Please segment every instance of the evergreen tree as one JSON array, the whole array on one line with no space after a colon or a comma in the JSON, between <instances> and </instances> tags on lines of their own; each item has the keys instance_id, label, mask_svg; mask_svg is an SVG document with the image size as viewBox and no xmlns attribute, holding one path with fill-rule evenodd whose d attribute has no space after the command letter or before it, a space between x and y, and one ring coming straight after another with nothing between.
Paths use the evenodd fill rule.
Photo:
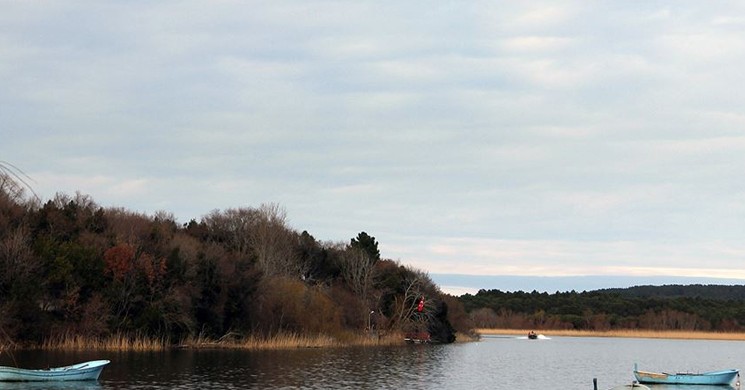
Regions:
<instances>
[{"instance_id":1,"label":"evergreen tree","mask_svg":"<svg viewBox=\"0 0 745 390\"><path fill-rule=\"evenodd\" d=\"M380 260L380 252L378 248L378 243L375 238L370 236L364 231L358 234L357 238L351 239L350 247L361 250L368 255L373 262L374 263Z\"/></svg>"}]
</instances>

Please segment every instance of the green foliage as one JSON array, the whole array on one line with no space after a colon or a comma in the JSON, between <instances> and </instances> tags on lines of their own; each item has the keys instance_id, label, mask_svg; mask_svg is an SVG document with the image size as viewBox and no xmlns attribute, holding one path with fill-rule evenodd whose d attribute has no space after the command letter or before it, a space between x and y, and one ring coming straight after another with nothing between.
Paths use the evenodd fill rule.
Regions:
<instances>
[{"instance_id":1,"label":"green foliage","mask_svg":"<svg viewBox=\"0 0 745 390\"><path fill-rule=\"evenodd\" d=\"M334 261L332 253L317 242L314 237L304 230L299 237L297 251L299 262L307 265L307 270L303 277L310 281L330 281L339 277L341 273L338 261Z\"/></svg>"},{"instance_id":2,"label":"green foliage","mask_svg":"<svg viewBox=\"0 0 745 390\"><path fill-rule=\"evenodd\" d=\"M375 237L371 237L365 231L360 232L356 238L351 239L350 246L353 248L361 250L365 253L375 262L380 260L380 252L378 248L378 243L375 239Z\"/></svg>"}]
</instances>

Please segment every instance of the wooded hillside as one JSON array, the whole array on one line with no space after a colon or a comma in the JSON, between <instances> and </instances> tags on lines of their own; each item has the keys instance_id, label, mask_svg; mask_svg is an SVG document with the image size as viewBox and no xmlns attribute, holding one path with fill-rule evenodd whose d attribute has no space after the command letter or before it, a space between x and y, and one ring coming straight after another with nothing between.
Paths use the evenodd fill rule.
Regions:
<instances>
[{"instance_id":1,"label":"wooded hillside","mask_svg":"<svg viewBox=\"0 0 745 390\"><path fill-rule=\"evenodd\" d=\"M113 334L136 334L140 336L164 338L174 343L191 336L218 338L224 335L273 335L283 332L330 335L339 339L365 333L370 327L377 332L429 331L435 341L453 342L455 327L466 332L470 328L459 300L442 294L426 273L380 257L377 240L363 231L346 242L319 242L308 231L298 232L288 226L284 210L275 204L215 211L180 226L167 211L150 216L120 208L100 208L89 195L60 195L42 204L34 197L25 197L23 188L13 177L0 171L0 331L15 342L39 343L46 339L77 335L102 338ZM422 312L416 308L423 298L425 302Z\"/></svg>"}]
</instances>

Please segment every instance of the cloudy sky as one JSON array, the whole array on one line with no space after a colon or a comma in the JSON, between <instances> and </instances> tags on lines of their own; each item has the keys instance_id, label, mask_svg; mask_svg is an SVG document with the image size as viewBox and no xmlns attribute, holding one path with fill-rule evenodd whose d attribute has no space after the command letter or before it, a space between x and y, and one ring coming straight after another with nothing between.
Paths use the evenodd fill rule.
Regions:
<instances>
[{"instance_id":1,"label":"cloudy sky","mask_svg":"<svg viewBox=\"0 0 745 390\"><path fill-rule=\"evenodd\" d=\"M214 210L277 203L286 209L291 227L325 241L347 241L363 230L377 238L383 256L427 271L449 288L468 287L447 275L660 277L745 279L745 5L737 1L561 1L531 2L497 1L300 1L0 1L0 159L25 171L40 198L50 200L57 192L90 194L100 206L115 206L150 214L164 209L183 223ZM527 279L524 289L539 288L535 279Z\"/></svg>"}]
</instances>

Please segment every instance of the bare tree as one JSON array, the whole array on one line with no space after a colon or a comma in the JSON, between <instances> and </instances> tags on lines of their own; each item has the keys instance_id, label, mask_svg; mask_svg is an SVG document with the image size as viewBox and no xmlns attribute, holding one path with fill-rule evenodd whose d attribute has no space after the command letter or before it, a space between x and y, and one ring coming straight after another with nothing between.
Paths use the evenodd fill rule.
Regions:
<instances>
[{"instance_id":1,"label":"bare tree","mask_svg":"<svg viewBox=\"0 0 745 390\"><path fill-rule=\"evenodd\" d=\"M342 276L347 284L355 293L359 295L364 302L367 302L368 292L371 286L374 268L374 260L363 250L349 246L341 253L340 260L340 267Z\"/></svg>"},{"instance_id":2,"label":"bare tree","mask_svg":"<svg viewBox=\"0 0 745 390\"><path fill-rule=\"evenodd\" d=\"M36 199L39 199L32 187L28 184L27 180L32 180L23 171L7 161L0 161L0 193L4 193L12 200L18 204L23 198L24 192L24 188L28 188L33 194Z\"/></svg>"},{"instance_id":3,"label":"bare tree","mask_svg":"<svg viewBox=\"0 0 745 390\"><path fill-rule=\"evenodd\" d=\"M111 231L119 242L128 243L139 247L144 240L150 235L152 226L150 219L145 214L129 211L123 208L108 208L106 214Z\"/></svg>"},{"instance_id":4,"label":"bare tree","mask_svg":"<svg viewBox=\"0 0 745 390\"><path fill-rule=\"evenodd\" d=\"M433 315L432 309L434 296L431 294L427 294L427 292L433 284L429 277L426 273L407 267L407 275L404 280L405 286L404 294L396 299L396 303L398 310L397 322L401 325L405 325L406 322L414 321L425 322L430 320ZM421 311L417 311L421 300L425 301Z\"/></svg>"},{"instance_id":5,"label":"bare tree","mask_svg":"<svg viewBox=\"0 0 745 390\"><path fill-rule=\"evenodd\" d=\"M286 211L275 203L260 205L258 222L251 237L258 268L267 276L276 276L301 277L307 273L307 265L301 263L295 249L298 245L299 236L287 227Z\"/></svg>"},{"instance_id":6,"label":"bare tree","mask_svg":"<svg viewBox=\"0 0 745 390\"><path fill-rule=\"evenodd\" d=\"M236 251L242 256L247 256L253 252L251 240L252 231L255 229L261 217L258 210L251 208L240 208L236 209L228 209L223 212L216 210L212 212L202 220L207 225L214 238L227 244L227 247Z\"/></svg>"},{"instance_id":7,"label":"bare tree","mask_svg":"<svg viewBox=\"0 0 745 390\"><path fill-rule=\"evenodd\" d=\"M34 273L40 266L38 259L35 258L29 245L30 235L26 228L22 227L14 230L0 241L0 269L4 270L0 274L0 292L7 290L14 284L21 284L30 283Z\"/></svg>"},{"instance_id":8,"label":"bare tree","mask_svg":"<svg viewBox=\"0 0 745 390\"><path fill-rule=\"evenodd\" d=\"M214 211L204 218L203 222L207 225L214 239L227 244L227 247L236 251L243 257L251 256L255 259L257 267L265 276L286 276L298 278L308 273L309 264L301 264L296 249L299 244L299 236L287 227L287 220L286 211L275 203L261 205L259 209L249 208L229 209L223 212Z\"/></svg>"}]
</instances>

